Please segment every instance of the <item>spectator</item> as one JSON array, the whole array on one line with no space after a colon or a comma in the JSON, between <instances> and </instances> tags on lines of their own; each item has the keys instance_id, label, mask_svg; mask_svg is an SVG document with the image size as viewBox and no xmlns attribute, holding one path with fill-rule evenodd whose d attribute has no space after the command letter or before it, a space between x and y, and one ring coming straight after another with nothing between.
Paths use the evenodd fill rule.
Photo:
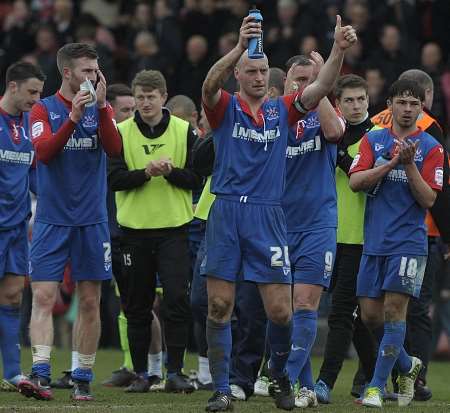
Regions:
<instances>
[{"instance_id":1,"label":"spectator","mask_svg":"<svg viewBox=\"0 0 450 413\"><path fill-rule=\"evenodd\" d=\"M365 78L367 82L369 102L369 116L372 116L382 111L386 106L386 88L385 90L386 81L380 69L378 68L372 68L370 67L365 70Z\"/></svg>"},{"instance_id":2,"label":"spectator","mask_svg":"<svg viewBox=\"0 0 450 413\"><path fill-rule=\"evenodd\" d=\"M284 85L286 78L286 72L281 69L276 67L273 67L269 69L268 98L275 98L284 94Z\"/></svg>"},{"instance_id":3,"label":"spectator","mask_svg":"<svg viewBox=\"0 0 450 413\"><path fill-rule=\"evenodd\" d=\"M5 67L19 60L23 55L32 51L34 46L33 23L30 10L26 2L22 0L14 0L11 11L5 18L3 22L3 35L2 48L5 52Z\"/></svg>"},{"instance_id":4,"label":"spectator","mask_svg":"<svg viewBox=\"0 0 450 413\"><path fill-rule=\"evenodd\" d=\"M317 51L319 47L318 40L316 39L318 38L313 35L308 35L304 37L301 40L299 48L299 53L306 56L310 56L311 52L313 51Z\"/></svg>"},{"instance_id":5,"label":"spectator","mask_svg":"<svg viewBox=\"0 0 450 413\"><path fill-rule=\"evenodd\" d=\"M441 77L445 69L442 59L442 51L438 43L433 42L429 42L422 47L421 54L421 65L423 70L431 76L434 86L434 97L432 111L442 124L446 124L446 108L441 86Z\"/></svg>"},{"instance_id":6,"label":"spectator","mask_svg":"<svg viewBox=\"0 0 450 413\"><path fill-rule=\"evenodd\" d=\"M193 99L197 107L200 107L201 97L201 90L202 84L210 67L210 61L208 58L208 42L203 36L195 35L189 39L186 45L186 59L182 61L177 70L177 76L176 89L178 93L186 95Z\"/></svg>"},{"instance_id":7,"label":"spectator","mask_svg":"<svg viewBox=\"0 0 450 413\"><path fill-rule=\"evenodd\" d=\"M77 42L82 43L89 44L97 50L99 62L99 65L107 80L110 81L115 78L114 73L114 63L111 54L111 50L103 44L97 42L97 34L98 22L93 16L85 14L78 19L79 23L75 30L75 38Z\"/></svg>"},{"instance_id":8,"label":"spectator","mask_svg":"<svg viewBox=\"0 0 450 413\"><path fill-rule=\"evenodd\" d=\"M62 45L72 42L74 40L75 22L74 9L74 5L72 0L55 0L54 3L53 10L52 21L56 28L58 35L59 44Z\"/></svg>"},{"instance_id":9,"label":"spectator","mask_svg":"<svg viewBox=\"0 0 450 413\"><path fill-rule=\"evenodd\" d=\"M169 4L169 0L156 0L154 6L154 30L158 40L159 44L164 45L165 52L173 64L177 63L182 56L183 50L183 44L180 27L179 26L172 10Z\"/></svg>"},{"instance_id":10,"label":"spectator","mask_svg":"<svg viewBox=\"0 0 450 413\"><path fill-rule=\"evenodd\" d=\"M135 4L132 16L129 21L125 20L123 25L119 28L118 37L125 39L125 46L128 50L132 50L135 38L137 34L141 31L145 30L149 30L153 22L152 13L151 7L149 3L145 1L140 1Z\"/></svg>"},{"instance_id":11,"label":"spectator","mask_svg":"<svg viewBox=\"0 0 450 413\"><path fill-rule=\"evenodd\" d=\"M200 0L202 1L185 2L185 6L180 15L183 32L183 37L185 41L195 34L199 34L207 37L212 46L216 45L220 35L223 31L223 24L229 16L229 12L226 10L218 8L215 0Z\"/></svg>"},{"instance_id":12,"label":"spectator","mask_svg":"<svg viewBox=\"0 0 450 413\"><path fill-rule=\"evenodd\" d=\"M362 63L363 46L361 42L357 42L353 47L349 49L345 56L341 73L344 74L356 74L361 75L363 74Z\"/></svg>"},{"instance_id":13,"label":"spectator","mask_svg":"<svg viewBox=\"0 0 450 413\"><path fill-rule=\"evenodd\" d=\"M376 44L376 40L375 31L370 23L370 14L367 1L362 0L358 0L354 2L347 2L345 10L345 14L348 19L350 24L358 31L358 41L361 45L360 48L362 53L359 57L367 58L367 53L373 49Z\"/></svg>"},{"instance_id":14,"label":"spectator","mask_svg":"<svg viewBox=\"0 0 450 413\"><path fill-rule=\"evenodd\" d=\"M46 76L46 80L44 84L44 88L42 93L42 97L46 97L56 92L61 82L61 78L56 65L56 52L58 48L56 33L52 26L44 25L39 27L36 33L36 48L33 53L37 63L43 71Z\"/></svg>"},{"instance_id":15,"label":"spectator","mask_svg":"<svg viewBox=\"0 0 450 413\"><path fill-rule=\"evenodd\" d=\"M266 29L264 42L266 50L271 56L271 64L276 67L282 67L285 62L295 53L296 40L299 36L299 27L302 27L302 33L305 33L304 25L302 25L303 20L300 20L299 9L298 3L294 0L278 0L277 5L277 21Z\"/></svg>"},{"instance_id":16,"label":"spectator","mask_svg":"<svg viewBox=\"0 0 450 413\"><path fill-rule=\"evenodd\" d=\"M188 122L195 131L199 130L198 129L198 119L199 115L196 107L194 102L188 97L184 95L176 95L169 100L166 105L167 109L169 109L171 114Z\"/></svg>"},{"instance_id":17,"label":"spectator","mask_svg":"<svg viewBox=\"0 0 450 413\"><path fill-rule=\"evenodd\" d=\"M412 62L409 54L403 52L401 45L401 37L400 32L397 26L391 24L387 24L382 27L379 39L381 48L375 50L369 55L368 59L371 66L379 68L384 76L388 85L394 82L402 72L408 69L412 64Z\"/></svg>"},{"instance_id":18,"label":"spectator","mask_svg":"<svg viewBox=\"0 0 450 413\"><path fill-rule=\"evenodd\" d=\"M221 35L218 42L218 54L215 59L219 59L233 49L237 43L238 39L237 33L229 32ZM234 76L230 76L228 80L225 83L223 89L230 93L234 93L237 89L237 84L236 80Z\"/></svg>"},{"instance_id":19,"label":"spectator","mask_svg":"<svg viewBox=\"0 0 450 413\"><path fill-rule=\"evenodd\" d=\"M143 70L157 70L167 75L169 68L169 64L168 57L161 52L158 41L152 32L146 30L138 33L134 41L134 47L135 53L132 58L128 74L130 83L137 73Z\"/></svg>"}]
</instances>

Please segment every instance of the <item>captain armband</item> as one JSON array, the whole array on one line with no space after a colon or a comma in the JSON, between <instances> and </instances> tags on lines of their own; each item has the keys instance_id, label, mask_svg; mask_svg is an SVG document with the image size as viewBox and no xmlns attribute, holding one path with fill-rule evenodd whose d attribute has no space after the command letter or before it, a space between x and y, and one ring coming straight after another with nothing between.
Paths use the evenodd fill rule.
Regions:
<instances>
[{"instance_id":1,"label":"captain armband","mask_svg":"<svg viewBox=\"0 0 450 413\"><path fill-rule=\"evenodd\" d=\"M300 96L298 96L295 98L294 105L295 109L301 113L306 114L309 110L305 108L301 102Z\"/></svg>"}]
</instances>

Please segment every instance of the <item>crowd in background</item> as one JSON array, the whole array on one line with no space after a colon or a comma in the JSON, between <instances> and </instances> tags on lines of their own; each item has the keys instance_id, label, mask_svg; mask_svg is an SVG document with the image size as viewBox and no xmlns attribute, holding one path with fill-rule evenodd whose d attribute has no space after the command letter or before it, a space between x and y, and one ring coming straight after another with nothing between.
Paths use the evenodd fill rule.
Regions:
<instances>
[{"instance_id":1,"label":"crowd in background","mask_svg":"<svg viewBox=\"0 0 450 413\"><path fill-rule=\"evenodd\" d=\"M405 70L413 67L422 69L433 78L435 89L433 112L448 131L450 120L450 71L449 66L450 40L447 29L450 18L450 9L446 0L259 0L156 0L152 1L94 0L75 1L71 0L17 0L0 2L0 78L4 77L6 68L15 61L22 59L38 64L47 76L42 97L53 94L62 82L56 65L56 51L64 44L75 41L92 44L98 50L100 66L109 84L119 82L129 84L138 72L144 69L160 70L167 79L169 97L180 94L188 96L200 107L201 87L207 72L213 63L232 49L237 41L237 34L243 18L253 4L261 10L264 18L264 48L272 67L284 68L288 58L299 53L307 55L315 49L327 57L333 38L336 13L342 13L344 21L357 29L359 42L346 53L342 72L358 74L366 78L369 88L369 114L374 115L385 108L387 87ZM118 302L109 283L104 285L102 345L118 345L115 319L118 309ZM62 295L57 313L68 316L71 289L69 285ZM230 78L225 88L232 93L236 90L236 82ZM438 281L438 287L448 292L448 280Z\"/></svg>"},{"instance_id":2,"label":"crowd in background","mask_svg":"<svg viewBox=\"0 0 450 413\"><path fill-rule=\"evenodd\" d=\"M19 59L25 59L40 65L47 76L43 97L54 93L60 82L55 62L55 52L62 45L73 41L89 43L95 46L100 56L100 63L109 83L120 82L129 83L141 69L159 69L168 81L169 96L180 94L189 95L199 107L201 86L210 65L230 50L236 43L238 29L243 18L253 4L262 10L264 21L264 47L272 66L283 68L289 57L317 50L327 57L332 41L336 13L342 13L344 21L357 29L359 41L346 55L342 72L360 74L369 81L370 115L384 108L387 87L405 70L412 67L423 69L433 77L435 88L433 111L445 126L450 121L450 73L448 69L450 42L447 31L450 12L447 0L256 0L251 2L244 0L151 0L144 1L102 0L68 0L17 0L0 2L0 78L9 65ZM226 86L229 91L235 91L236 83L232 81Z\"/></svg>"}]
</instances>

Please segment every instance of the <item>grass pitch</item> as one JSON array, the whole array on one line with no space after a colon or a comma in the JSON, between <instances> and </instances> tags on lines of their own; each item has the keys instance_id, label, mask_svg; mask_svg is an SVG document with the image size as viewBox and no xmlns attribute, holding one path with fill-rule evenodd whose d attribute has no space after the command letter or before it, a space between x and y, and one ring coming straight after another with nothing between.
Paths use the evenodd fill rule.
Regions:
<instances>
[{"instance_id":1,"label":"grass pitch","mask_svg":"<svg viewBox=\"0 0 450 413\"><path fill-rule=\"evenodd\" d=\"M102 350L97 353L93 391L96 401L85 403L75 403L70 400L70 392L66 390L58 390L54 392L55 399L50 402L37 401L33 399L27 399L17 393L0 393L0 413L7 412L29 413L33 412L54 413L72 413L76 412L103 413L157 413L161 412L180 413L191 413L204 411L206 401L211 395L207 392L196 392L190 395L182 395L159 393L135 394L126 394L120 389L113 389L102 387L99 382L110 376L111 372L119 367L122 360L121 351ZM384 404L384 410L391 412L426 413L439 413L450 412L450 363L436 362L429 365L429 384L433 392L433 398L428 402L415 402L407 408L399 408L396 403L390 402ZM347 360L337 382L332 394L332 404L322 405L315 409L309 410L317 413L322 412L345 413L367 411L363 407L355 405L349 393L353 374L356 368L356 362L352 360ZM278 412L270 398L252 397L248 402L234 402L234 412L241 413ZM60 372L70 366L70 351L54 350L52 354L52 371L55 378ZM22 353L24 370L28 372L30 368L31 358L30 350L25 348ZM186 359L186 371L192 368L196 368L196 357L190 354ZM320 365L321 359L317 358L312 361L316 377Z\"/></svg>"}]
</instances>

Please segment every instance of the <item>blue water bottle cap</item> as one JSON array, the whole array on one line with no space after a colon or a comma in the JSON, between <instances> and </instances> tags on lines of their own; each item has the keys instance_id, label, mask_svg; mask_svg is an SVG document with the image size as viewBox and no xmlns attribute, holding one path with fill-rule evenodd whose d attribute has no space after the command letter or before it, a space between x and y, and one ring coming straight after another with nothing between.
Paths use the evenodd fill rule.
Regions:
<instances>
[{"instance_id":1,"label":"blue water bottle cap","mask_svg":"<svg viewBox=\"0 0 450 413\"><path fill-rule=\"evenodd\" d=\"M254 8L250 10L249 11L249 16L252 16L255 20L259 21L263 21L263 18L259 9Z\"/></svg>"},{"instance_id":2,"label":"blue water bottle cap","mask_svg":"<svg viewBox=\"0 0 450 413\"><path fill-rule=\"evenodd\" d=\"M263 46L263 36L261 36L249 39L248 50L248 57L252 59L259 59L264 57ZM249 11L249 16L253 17L254 21L258 22L262 22L263 20L260 10L254 8Z\"/></svg>"}]
</instances>

